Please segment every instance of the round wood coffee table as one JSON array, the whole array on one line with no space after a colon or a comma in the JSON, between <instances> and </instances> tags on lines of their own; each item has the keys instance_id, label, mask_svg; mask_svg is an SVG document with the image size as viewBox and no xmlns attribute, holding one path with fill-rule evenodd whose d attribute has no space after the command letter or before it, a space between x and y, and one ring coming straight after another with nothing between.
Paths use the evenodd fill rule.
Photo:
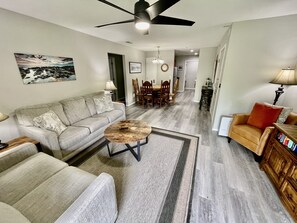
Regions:
<instances>
[{"instance_id":1,"label":"round wood coffee table","mask_svg":"<svg viewBox=\"0 0 297 223\"><path fill-rule=\"evenodd\" d=\"M120 121L111 125L107 128L105 129L104 134L104 135L106 139L108 151L110 157L114 156L129 150L139 162L141 158L140 153L140 146L141 146L148 143L148 137L150 134L152 130L150 126L145 122L140 120L123 120L125 121ZM109 142L121 144L125 144L127 148L113 153L110 151ZM131 145L129 144L137 141L137 145L133 146L129 146ZM145 139L145 142L141 143L140 142L140 141ZM134 150L134 148L137 148L137 154Z\"/></svg>"}]
</instances>

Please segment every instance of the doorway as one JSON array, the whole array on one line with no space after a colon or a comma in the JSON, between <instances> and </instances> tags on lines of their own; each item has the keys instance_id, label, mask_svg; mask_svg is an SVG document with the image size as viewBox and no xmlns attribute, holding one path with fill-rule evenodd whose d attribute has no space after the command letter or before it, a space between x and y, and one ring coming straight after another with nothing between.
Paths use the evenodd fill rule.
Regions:
<instances>
[{"instance_id":1,"label":"doorway","mask_svg":"<svg viewBox=\"0 0 297 223\"><path fill-rule=\"evenodd\" d=\"M125 90L125 85L124 70L123 59L123 55L114 54L108 53L108 57L110 74L110 81L111 79L114 83L117 89L113 94L112 97L113 101L118 101L124 103L126 103Z\"/></svg>"},{"instance_id":2,"label":"doorway","mask_svg":"<svg viewBox=\"0 0 297 223\"><path fill-rule=\"evenodd\" d=\"M214 81L213 86L213 98L211 103L210 110L212 122L213 123L216 111L218 101L220 92L222 77L223 72L223 68L225 57L226 45L224 45L221 49L219 53L218 58L216 61L215 70L213 80Z\"/></svg>"},{"instance_id":3,"label":"doorway","mask_svg":"<svg viewBox=\"0 0 297 223\"><path fill-rule=\"evenodd\" d=\"M184 86L185 84L185 89L190 89L194 90L196 85L196 81L198 69L198 60L189 60L185 62L185 81Z\"/></svg>"}]
</instances>

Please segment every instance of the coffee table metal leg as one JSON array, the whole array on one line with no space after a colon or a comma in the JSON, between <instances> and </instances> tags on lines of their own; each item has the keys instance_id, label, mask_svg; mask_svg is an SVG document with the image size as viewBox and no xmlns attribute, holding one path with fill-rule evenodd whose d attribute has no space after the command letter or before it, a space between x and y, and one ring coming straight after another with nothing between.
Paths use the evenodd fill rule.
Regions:
<instances>
[{"instance_id":1,"label":"coffee table metal leg","mask_svg":"<svg viewBox=\"0 0 297 223\"><path fill-rule=\"evenodd\" d=\"M148 138L147 136L145 142L141 143L139 142L141 141L137 141L137 145L131 147L129 144L125 144L127 148L114 153L111 152L109 145L110 142L106 139L106 143L108 151L110 157L114 156L127 151L129 150L136 159L138 161L142 160L141 159L140 148L140 146L144 145L148 143ZM137 148L137 154L134 150L134 148Z\"/></svg>"}]
</instances>

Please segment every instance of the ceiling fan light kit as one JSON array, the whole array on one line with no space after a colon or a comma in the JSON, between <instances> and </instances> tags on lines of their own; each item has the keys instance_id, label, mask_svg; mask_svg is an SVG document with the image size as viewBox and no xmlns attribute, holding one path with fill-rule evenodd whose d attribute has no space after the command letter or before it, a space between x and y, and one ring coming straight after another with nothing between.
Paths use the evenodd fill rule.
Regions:
<instances>
[{"instance_id":1,"label":"ceiling fan light kit","mask_svg":"<svg viewBox=\"0 0 297 223\"><path fill-rule=\"evenodd\" d=\"M141 30L148 30L150 26L150 23L146 21L139 21L135 23L135 25L136 29Z\"/></svg>"},{"instance_id":2,"label":"ceiling fan light kit","mask_svg":"<svg viewBox=\"0 0 297 223\"><path fill-rule=\"evenodd\" d=\"M96 26L96 28L112 25L128 23L134 22L136 29L141 30L147 30L142 34L148 34L148 30L151 24L154 25L171 25L188 26L192 26L195 22L187 20L165 16L161 16L160 14L181 0L160 0L151 5L144 0L140 0L134 4L134 13L128 11L108 1L104 0L97 0L112 7L134 16L134 19L117 22Z\"/></svg>"}]
</instances>

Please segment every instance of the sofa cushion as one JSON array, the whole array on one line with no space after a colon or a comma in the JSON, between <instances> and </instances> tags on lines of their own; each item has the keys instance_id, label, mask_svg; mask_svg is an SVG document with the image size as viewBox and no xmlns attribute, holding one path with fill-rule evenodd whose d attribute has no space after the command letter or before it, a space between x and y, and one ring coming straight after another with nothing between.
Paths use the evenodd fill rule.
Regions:
<instances>
[{"instance_id":1,"label":"sofa cushion","mask_svg":"<svg viewBox=\"0 0 297 223\"><path fill-rule=\"evenodd\" d=\"M13 206L17 209L32 222L54 222L65 211L96 178L96 176L74 167L67 167L48 179L20 200L15 204Z\"/></svg>"},{"instance_id":2,"label":"sofa cushion","mask_svg":"<svg viewBox=\"0 0 297 223\"><path fill-rule=\"evenodd\" d=\"M62 133L58 138L58 139L61 149L65 149L66 150L76 144L77 144L82 141L86 137L89 135L90 135L90 131L88 128L84 127L68 126L66 130L62 132Z\"/></svg>"},{"instance_id":3,"label":"sofa cushion","mask_svg":"<svg viewBox=\"0 0 297 223\"><path fill-rule=\"evenodd\" d=\"M263 130L259 128L249 125L234 125L232 128L233 132L251 141L257 145L259 144L261 136L262 136L263 132Z\"/></svg>"},{"instance_id":4,"label":"sofa cushion","mask_svg":"<svg viewBox=\"0 0 297 223\"><path fill-rule=\"evenodd\" d=\"M273 123L276 122L282 110L282 108L277 108L265 105L266 104L260 103L255 103L255 104L250 115L248 119L247 124L254 126L258 128L264 129L269 126L272 126Z\"/></svg>"},{"instance_id":5,"label":"sofa cushion","mask_svg":"<svg viewBox=\"0 0 297 223\"><path fill-rule=\"evenodd\" d=\"M54 112L65 125L70 125L70 123L65 114L61 103L50 103L49 104L45 104L30 106L23 107L16 110L16 114L19 124L27 126L34 126L34 124L33 119L38 116L39 116L51 110Z\"/></svg>"},{"instance_id":6,"label":"sofa cushion","mask_svg":"<svg viewBox=\"0 0 297 223\"><path fill-rule=\"evenodd\" d=\"M113 110L111 111L106 112L92 116L95 117L107 117L110 123L113 122L122 116L125 113L121 110Z\"/></svg>"},{"instance_id":7,"label":"sofa cushion","mask_svg":"<svg viewBox=\"0 0 297 223\"><path fill-rule=\"evenodd\" d=\"M97 114L96 107L95 109L95 104L93 98L94 97L99 97L104 96L105 92L103 91L99 91L101 92L98 92L90 94L83 96L84 97L88 108L91 114L92 117L94 115Z\"/></svg>"},{"instance_id":8,"label":"sofa cushion","mask_svg":"<svg viewBox=\"0 0 297 223\"><path fill-rule=\"evenodd\" d=\"M99 129L108 125L109 123L109 121L107 117L90 117L92 118L87 118L73 124L73 126L82 127L88 128L90 131L92 133Z\"/></svg>"},{"instance_id":9,"label":"sofa cushion","mask_svg":"<svg viewBox=\"0 0 297 223\"><path fill-rule=\"evenodd\" d=\"M10 168L0 173L0 197L1 201L11 205L15 203L47 179L59 171L67 166L67 164L46 154L42 153L38 153L34 155L13 166Z\"/></svg>"},{"instance_id":10,"label":"sofa cushion","mask_svg":"<svg viewBox=\"0 0 297 223\"><path fill-rule=\"evenodd\" d=\"M66 128L66 127L61 121L57 115L51 110L33 119L34 125L43 129L44 129L56 132L57 135L60 135Z\"/></svg>"},{"instance_id":11,"label":"sofa cushion","mask_svg":"<svg viewBox=\"0 0 297 223\"><path fill-rule=\"evenodd\" d=\"M72 124L79 121L91 116L91 115L88 108L87 107L85 100L83 97L74 97L76 98L71 98L60 101L63 105L64 110L67 117L70 123L71 124Z\"/></svg>"},{"instance_id":12,"label":"sofa cushion","mask_svg":"<svg viewBox=\"0 0 297 223\"><path fill-rule=\"evenodd\" d=\"M101 97L95 96L93 98L94 101L97 114L100 114L107 111L112 111L114 109L111 97L110 95L106 95L102 96L99 96Z\"/></svg>"},{"instance_id":13,"label":"sofa cushion","mask_svg":"<svg viewBox=\"0 0 297 223\"><path fill-rule=\"evenodd\" d=\"M1 222L10 223L30 223L30 221L23 215L17 210L13 207L5 203L1 202L0 203L0 214Z\"/></svg>"}]
</instances>

